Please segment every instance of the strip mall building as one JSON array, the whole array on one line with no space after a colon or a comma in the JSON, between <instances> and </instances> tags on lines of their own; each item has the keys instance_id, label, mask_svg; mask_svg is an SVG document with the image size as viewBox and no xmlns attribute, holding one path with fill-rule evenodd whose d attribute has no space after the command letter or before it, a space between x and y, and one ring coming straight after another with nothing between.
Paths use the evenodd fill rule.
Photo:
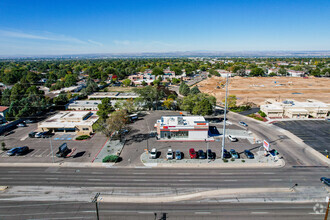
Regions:
<instances>
[{"instance_id":1,"label":"strip mall building","mask_svg":"<svg viewBox=\"0 0 330 220\"><path fill-rule=\"evenodd\" d=\"M161 140L168 140L189 141L204 141L209 138L208 134L209 128L209 123L201 116L162 116L160 120L159 119L155 125L157 129L158 139Z\"/></svg>"}]
</instances>

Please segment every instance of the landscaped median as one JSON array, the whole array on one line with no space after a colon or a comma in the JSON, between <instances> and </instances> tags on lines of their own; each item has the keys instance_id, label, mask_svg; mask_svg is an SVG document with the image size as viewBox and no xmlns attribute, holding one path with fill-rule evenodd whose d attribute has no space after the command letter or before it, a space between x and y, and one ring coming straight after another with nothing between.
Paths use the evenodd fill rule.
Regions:
<instances>
[{"instance_id":1,"label":"landscaped median","mask_svg":"<svg viewBox=\"0 0 330 220\"><path fill-rule=\"evenodd\" d=\"M140 157L141 161L145 166L154 167L173 167L206 168L214 167L217 168L253 168L264 167L262 168L268 167L277 168L285 166L285 161L279 158L275 159L270 157L266 157L261 154L257 155L254 159L224 159L226 160L218 159L214 160L200 159L186 159L178 160L172 159L174 160L160 159L162 158L156 159L150 159L148 152L144 152Z\"/></svg>"}]
</instances>

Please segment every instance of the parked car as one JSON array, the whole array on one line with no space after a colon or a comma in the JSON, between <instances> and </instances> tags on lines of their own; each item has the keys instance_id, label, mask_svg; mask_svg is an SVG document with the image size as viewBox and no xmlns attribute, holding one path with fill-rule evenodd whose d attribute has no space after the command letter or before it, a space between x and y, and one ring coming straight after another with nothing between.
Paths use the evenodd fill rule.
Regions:
<instances>
[{"instance_id":1,"label":"parked car","mask_svg":"<svg viewBox=\"0 0 330 220\"><path fill-rule=\"evenodd\" d=\"M198 158L201 159L206 159L206 156L203 150L199 150L198 153Z\"/></svg>"},{"instance_id":2,"label":"parked car","mask_svg":"<svg viewBox=\"0 0 330 220\"><path fill-rule=\"evenodd\" d=\"M26 146L22 146L24 147L19 147L18 152L17 150L16 155L21 156L27 154L29 152L29 148Z\"/></svg>"},{"instance_id":3,"label":"parked car","mask_svg":"<svg viewBox=\"0 0 330 220\"><path fill-rule=\"evenodd\" d=\"M17 127L24 127L28 126L24 123L21 123L17 124Z\"/></svg>"},{"instance_id":4,"label":"parked car","mask_svg":"<svg viewBox=\"0 0 330 220\"><path fill-rule=\"evenodd\" d=\"M182 158L182 154L178 149L175 153L175 159L177 160L181 160Z\"/></svg>"},{"instance_id":5,"label":"parked car","mask_svg":"<svg viewBox=\"0 0 330 220\"><path fill-rule=\"evenodd\" d=\"M31 138L35 138L35 135L39 132L31 132L27 135Z\"/></svg>"},{"instance_id":6,"label":"parked car","mask_svg":"<svg viewBox=\"0 0 330 220\"><path fill-rule=\"evenodd\" d=\"M274 156L275 158L275 156L279 154L278 153L275 149L271 149L273 150L268 151L270 155Z\"/></svg>"},{"instance_id":7,"label":"parked car","mask_svg":"<svg viewBox=\"0 0 330 220\"><path fill-rule=\"evenodd\" d=\"M197 157L196 153L194 149L195 148L190 148L189 150L189 154L191 159L196 159Z\"/></svg>"},{"instance_id":8,"label":"parked car","mask_svg":"<svg viewBox=\"0 0 330 220\"><path fill-rule=\"evenodd\" d=\"M328 186L330 186L330 178L322 177L321 176L320 181Z\"/></svg>"},{"instance_id":9,"label":"parked car","mask_svg":"<svg viewBox=\"0 0 330 220\"><path fill-rule=\"evenodd\" d=\"M166 158L169 160L172 160L173 158L173 150L172 149L168 149Z\"/></svg>"},{"instance_id":10,"label":"parked car","mask_svg":"<svg viewBox=\"0 0 330 220\"><path fill-rule=\"evenodd\" d=\"M7 136L16 132L12 131L7 131L3 133L3 136Z\"/></svg>"},{"instance_id":11,"label":"parked car","mask_svg":"<svg viewBox=\"0 0 330 220\"><path fill-rule=\"evenodd\" d=\"M232 148L229 152L232 158L237 159L239 159L239 154L233 149Z\"/></svg>"},{"instance_id":12,"label":"parked car","mask_svg":"<svg viewBox=\"0 0 330 220\"><path fill-rule=\"evenodd\" d=\"M228 134L228 138L231 142L235 142L239 140L234 136L230 135L229 136Z\"/></svg>"},{"instance_id":13,"label":"parked car","mask_svg":"<svg viewBox=\"0 0 330 220\"><path fill-rule=\"evenodd\" d=\"M67 146L66 142L65 144L64 142L59 148L58 152L56 154L57 157L63 157L65 158L71 151Z\"/></svg>"},{"instance_id":14,"label":"parked car","mask_svg":"<svg viewBox=\"0 0 330 220\"><path fill-rule=\"evenodd\" d=\"M210 159L215 159L215 153L210 150L212 149L208 149L207 152L207 158Z\"/></svg>"},{"instance_id":15,"label":"parked car","mask_svg":"<svg viewBox=\"0 0 330 220\"><path fill-rule=\"evenodd\" d=\"M44 132L38 132L35 134L35 138L41 138L42 137L42 133Z\"/></svg>"},{"instance_id":16,"label":"parked car","mask_svg":"<svg viewBox=\"0 0 330 220\"><path fill-rule=\"evenodd\" d=\"M225 149L224 150L223 157L227 159L232 157L230 153Z\"/></svg>"},{"instance_id":17,"label":"parked car","mask_svg":"<svg viewBox=\"0 0 330 220\"><path fill-rule=\"evenodd\" d=\"M245 150L244 152L245 156L249 159L254 159L254 154L249 150Z\"/></svg>"},{"instance_id":18,"label":"parked car","mask_svg":"<svg viewBox=\"0 0 330 220\"><path fill-rule=\"evenodd\" d=\"M154 148L150 151L149 156L149 158L152 159L156 159L157 157L157 150L158 149Z\"/></svg>"},{"instance_id":19,"label":"parked car","mask_svg":"<svg viewBox=\"0 0 330 220\"><path fill-rule=\"evenodd\" d=\"M247 127L248 125L244 122L242 121L238 123L241 125Z\"/></svg>"},{"instance_id":20,"label":"parked car","mask_svg":"<svg viewBox=\"0 0 330 220\"><path fill-rule=\"evenodd\" d=\"M41 136L42 138L46 138L50 137L54 135L55 134L51 133L51 131L45 131L47 132L42 132Z\"/></svg>"},{"instance_id":21,"label":"parked car","mask_svg":"<svg viewBox=\"0 0 330 220\"><path fill-rule=\"evenodd\" d=\"M19 147L14 147L16 148L13 148L7 151L7 155L9 156L13 156L16 155L16 154L19 149Z\"/></svg>"},{"instance_id":22,"label":"parked car","mask_svg":"<svg viewBox=\"0 0 330 220\"><path fill-rule=\"evenodd\" d=\"M33 120L27 119L29 120L25 120L24 123L28 124L36 122Z\"/></svg>"}]
</instances>

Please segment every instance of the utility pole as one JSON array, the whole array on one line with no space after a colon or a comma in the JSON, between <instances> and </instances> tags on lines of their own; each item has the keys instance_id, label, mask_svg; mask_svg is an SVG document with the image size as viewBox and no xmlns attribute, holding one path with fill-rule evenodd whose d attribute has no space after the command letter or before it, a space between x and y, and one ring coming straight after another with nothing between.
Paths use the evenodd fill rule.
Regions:
<instances>
[{"instance_id":1,"label":"utility pole","mask_svg":"<svg viewBox=\"0 0 330 220\"><path fill-rule=\"evenodd\" d=\"M98 198L100 194L101 193L96 193L95 197L93 198L92 202L95 203L96 207L96 210L97 220L99 220L99 216L98 205Z\"/></svg>"},{"instance_id":2,"label":"utility pole","mask_svg":"<svg viewBox=\"0 0 330 220\"><path fill-rule=\"evenodd\" d=\"M225 100L224 115L224 119L223 132L222 147L221 157L223 160L224 156L225 140L226 122L226 117L227 105L227 101L228 85L228 75L227 73L226 84Z\"/></svg>"},{"instance_id":3,"label":"utility pole","mask_svg":"<svg viewBox=\"0 0 330 220\"><path fill-rule=\"evenodd\" d=\"M330 205L330 197L327 197L328 201L327 206L327 210L326 211L324 220L327 220L328 218L329 211Z\"/></svg>"}]
</instances>

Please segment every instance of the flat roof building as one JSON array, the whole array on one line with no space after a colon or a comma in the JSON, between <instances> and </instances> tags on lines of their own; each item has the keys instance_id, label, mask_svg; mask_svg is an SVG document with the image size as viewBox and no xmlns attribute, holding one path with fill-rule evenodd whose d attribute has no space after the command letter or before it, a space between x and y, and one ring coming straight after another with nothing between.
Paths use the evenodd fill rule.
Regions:
<instances>
[{"instance_id":1,"label":"flat roof building","mask_svg":"<svg viewBox=\"0 0 330 220\"><path fill-rule=\"evenodd\" d=\"M330 105L316 100L311 99L307 99L305 102L301 102L293 100L286 100L282 102L278 102L274 100L267 100L265 105L260 105L260 110L264 112L270 118L307 118L311 117L318 118L323 118L327 117L330 109Z\"/></svg>"},{"instance_id":2,"label":"flat roof building","mask_svg":"<svg viewBox=\"0 0 330 220\"><path fill-rule=\"evenodd\" d=\"M209 130L209 124L203 116L162 116L155 125L157 129L158 139L161 140L167 140L188 141L204 141L209 138L208 132Z\"/></svg>"},{"instance_id":3,"label":"flat roof building","mask_svg":"<svg viewBox=\"0 0 330 220\"><path fill-rule=\"evenodd\" d=\"M88 99L100 99L104 98L119 99L134 99L140 97L135 93L129 93L111 92L97 92L88 96Z\"/></svg>"},{"instance_id":4,"label":"flat roof building","mask_svg":"<svg viewBox=\"0 0 330 220\"><path fill-rule=\"evenodd\" d=\"M70 103L69 102L66 106L66 109L69 110L89 110L98 111L98 105L102 103L102 101L100 100L77 100Z\"/></svg>"},{"instance_id":5,"label":"flat roof building","mask_svg":"<svg viewBox=\"0 0 330 220\"><path fill-rule=\"evenodd\" d=\"M73 132L78 135L89 135L94 132L92 127L93 125L99 118L95 113L88 111L62 111L38 124L38 130L41 131L64 132Z\"/></svg>"}]
</instances>

